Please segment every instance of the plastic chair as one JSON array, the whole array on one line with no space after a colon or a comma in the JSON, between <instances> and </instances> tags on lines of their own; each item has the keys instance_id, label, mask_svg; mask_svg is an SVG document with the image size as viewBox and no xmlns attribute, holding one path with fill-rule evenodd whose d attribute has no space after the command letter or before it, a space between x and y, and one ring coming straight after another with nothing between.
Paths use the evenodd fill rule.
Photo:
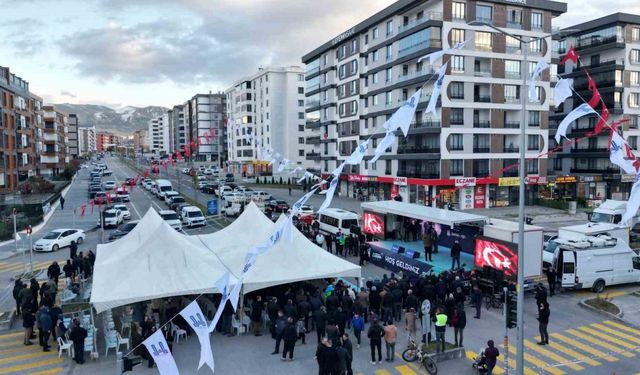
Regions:
<instances>
[{"instance_id":1,"label":"plastic chair","mask_svg":"<svg viewBox=\"0 0 640 375\"><path fill-rule=\"evenodd\" d=\"M118 351L120 348L120 346L125 345L126 345L127 351L129 351L130 344L129 343L129 338L122 338L122 337L119 332L116 332L116 336L118 345Z\"/></svg>"},{"instance_id":2,"label":"plastic chair","mask_svg":"<svg viewBox=\"0 0 640 375\"><path fill-rule=\"evenodd\" d=\"M105 335L105 358L108 354L109 348L113 348L117 353L118 347L118 343L117 338L114 332L115 331L107 331Z\"/></svg>"},{"instance_id":3,"label":"plastic chair","mask_svg":"<svg viewBox=\"0 0 640 375\"><path fill-rule=\"evenodd\" d=\"M176 341L176 343L180 343L179 342L180 337L183 337L186 341L187 337L187 331L178 327L178 326L172 323L171 324L172 332L174 337Z\"/></svg>"},{"instance_id":4,"label":"plastic chair","mask_svg":"<svg viewBox=\"0 0 640 375\"><path fill-rule=\"evenodd\" d=\"M58 357L60 358L62 354L65 349L67 351L70 358L72 357L72 343L69 342L65 343L62 337L58 337L57 339L58 345Z\"/></svg>"}]
</instances>

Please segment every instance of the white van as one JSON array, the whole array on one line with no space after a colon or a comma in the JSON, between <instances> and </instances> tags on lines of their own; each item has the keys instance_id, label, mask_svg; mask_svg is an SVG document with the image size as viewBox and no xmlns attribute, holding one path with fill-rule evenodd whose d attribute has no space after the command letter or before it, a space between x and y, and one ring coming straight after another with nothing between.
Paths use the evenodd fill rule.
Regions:
<instances>
[{"instance_id":1,"label":"white van","mask_svg":"<svg viewBox=\"0 0 640 375\"><path fill-rule=\"evenodd\" d=\"M188 227L199 226L206 226L206 220L202 212L198 207L192 206L187 206L183 207L180 214L182 223L183 225Z\"/></svg>"},{"instance_id":2,"label":"white van","mask_svg":"<svg viewBox=\"0 0 640 375\"><path fill-rule=\"evenodd\" d=\"M555 240L559 245L556 251L556 260L558 276L561 281L562 287L580 289L586 289L591 288L595 292L599 293L603 291L605 286L640 282L640 256L622 240L603 235L599 236L591 236L573 240L559 238Z\"/></svg>"},{"instance_id":3,"label":"white van","mask_svg":"<svg viewBox=\"0 0 640 375\"><path fill-rule=\"evenodd\" d=\"M350 234L350 229L352 225L360 226L360 219L357 213L336 208L328 208L319 213L318 218L320 231L324 233L329 233L336 234L340 228L343 234L347 235Z\"/></svg>"},{"instance_id":4,"label":"white van","mask_svg":"<svg viewBox=\"0 0 640 375\"><path fill-rule=\"evenodd\" d=\"M155 185L153 189L152 187L152 193L155 188L155 193L154 193L158 198L163 199L164 199L164 193L173 190L172 185L170 181L165 179L158 179L155 181Z\"/></svg>"},{"instance_id":5,"label":"white van","mask_svg":"<svg viewBox=\"0 0 640 375\"><path fill-rule=\"evenodd\" d=\"M589 221L596 223L603 223L620 224L623 216L626 211L627 201L612 200L610 199L604 202L594 209L589 217ZM640 218L637 213L631 220L630 227L633 228L640 222Z\"/></svg>"}]
</instances>

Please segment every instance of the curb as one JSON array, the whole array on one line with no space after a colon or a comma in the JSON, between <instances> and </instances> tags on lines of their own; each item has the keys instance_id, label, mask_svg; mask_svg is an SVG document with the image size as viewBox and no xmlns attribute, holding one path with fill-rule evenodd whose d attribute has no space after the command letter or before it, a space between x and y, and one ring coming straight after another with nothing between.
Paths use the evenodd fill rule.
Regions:
<instances>
[{"instance_id":1,"label":"curb","mask_svg":"<svg viewBox=\"0 0 640 375\"><path fill-rule=\"evenodd\" d=\"M624 314L621 310L619 314L615 314L604 311L596 308L585 303L586 299L578 302L578 305L588 310L604 315L608 317L616 320L623 323L637 327L636 325L627 321L623 319ZM613 302L608 301L611 303ZM593 298L588 298L591 299Z\"/></svg>"}]
</instances>

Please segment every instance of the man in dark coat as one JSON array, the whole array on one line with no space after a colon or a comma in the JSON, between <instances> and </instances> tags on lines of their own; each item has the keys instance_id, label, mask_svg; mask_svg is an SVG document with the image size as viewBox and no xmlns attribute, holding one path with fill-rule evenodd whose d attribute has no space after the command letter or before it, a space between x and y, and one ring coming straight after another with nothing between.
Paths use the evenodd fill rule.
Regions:
<instances>
[{"instance_id":1,"label":"man in dark coat","mask_svg":"<svg viewBox=\"0 0 640 375\"><path fill-rule=\"evenodd\" d=\"M451 252L452 264L451 269L455 269L456 268L455 266L457 262L457 267L460 268L460 255L462 251L462 248L458 240L455 240L455 241L451 248Z\"/></svg>"},{"instance_id":2,"label":"man in dark coat","mask_svg":"<svg viewBox=\"0 0 640 375\"><path fill-rule=\"evenodd\" d=\"M87 331L80 325L80 321L76 318L73 322L73 326L69 334L69 338L72 342L74 346L74 359L77 364L84 364L84 342L87 335Z\"/></svg>"},{"instance_id":3,"label":"man in dark coat","mask_svg":"<svg viewBox=\"0 0 640 375\"><path fill-rule=\"evenodd\" d=\"M286 319L282 310L281 310L279 311L278 312L278 316L276 320L275 329L275 341L276 339L275 349L273 353L272 351L272 355L279 354L280 344L282 340L285 326L286 322Z\"/></svg>"},{"instance_id":4,"label":"man in dark coat","mask_svg":"<svg viewBox=\"0 0 640 375\"><path fill-rule=\"evenodd\" d=\"M37 282L35 278L30 279L30 286L29 290L31 291L33 301L36 306L38 305L38 296L40 288L40 286L38 282Z\"/></svg>"},{"instance_id":5,"label":"man in dark coat","mask_svg":"<svg viewBox=\"0 0 640 375\"><path fill-rule=\"evenodd\" d=\"M38 311L37 315L37 319L39 332L39 340L40 344L43 348L43 351L46 352L50 351L50 347L48 343L51 330L53 326L50 315L48 307L42 306Z\"/></svg>"},{"instance_id":6,"label":"man in dark coat","mask_svg":"<svg viewBox=\"0 0 640 375\"><path fill-rule=\"evenodd\" d=\"M270 323L269 324L270 332L273 339L275 339L276 338L275 333L275 327L278 316L279 307L277 303L277 299L276 297L272 297L267 306L267 312L269 319Z\"/></svg>"},{"instance_id":7,"label":"man in dark coat","mask_svg":"<svg viewBox=\"0 0 640 375\"><path fill-rule=\"evenodd\" d=\"M56 261L55 261L48 267L47 272L47 274L48 278L54 280L56 285L58 285L59 276L61 272L61 271L60 267Z\"/></svg>"},{"instance_id":8,"label":"man in dark coat","mask_svg":"<svg viewBox=\"0 0 640 375\"><path fill-rule=\"evenodd\" d=\"M547 271L547 279L549 287L549 297L550 297L554 296L557 279L557 274L554 267L552 266L551 265Z\"/></svg>"},{"instance_id":9,"label":"man in dark coat","mask_svg":"<svg viewBox=\"0 0 640 375\"><path fill-rule=\"evenodd\" d=\"M21 308L20 293L25 286L24 285L20 279L16 279L13 290L13 297L16 303L16 315L20 315L21 313Z\"/></svg>"},{"instance_id":10,"label":"man in dark coat","mask_svg":"<svg viewBox=\"0 0 640 375\"><path fill-rule=\"evenodd\" d=\"M549 305L546 301L538 304L538 312L539 330L541 339L538 345L549 345L549 338L547 328L549 322L550 312Z\"/></svg>"},{"instance_id":11,"label":"man in dark coat","mask_svg":"<svg viewBox=\"0 0 640 375\"><path fill-rule=\"evenodd\" d=\"M302 317L304 321L305 330L309 333L309 328L308 323L311 316L311 305L308 301L306 296L304 296L302 300L298 303L298 311L299 317Z\"/></svg>"},{"instance_id":12,"label":"man in dark coat","mask_svg":"<svg viewBox=\"0 0 640 375\"><path fill-rule=\"evenodd\" d=\"M283 331L282 336L284 343L284 347L281 360L286 360L287 352L289 355L289 361L292 361L294 358L294 351L295 345L297 338L297 331L292 317L288 317L285 325Z\"/></svg>"},{"instance_id":13,"label":"man in dark coat","mask_svg":"<svg viewBox=\"0 0 640 375\"><path fill-rule=\"evenodd\" d=\"M349 334L348 333L344 333L342 337L342 346L345 350L347 354L346 363L346 371L347 375L353 375L352 365L353 357L353 347L351 342L349 338Z\"/></svg>"},{"instance_id":14,"label":"man in dark coat","mask_svg":"<svg viewBox=\"0 0 640 375\"><path fill-rule=\"evenodd\" d=\"M322 306L313 312L313 317L316 328L317 333L318 343L320 343L322 338L325 334L326 326L328 318L327 319L326 307Z\"/></svg>"},{"instance_id":15,"label":"man in dark coat","mask_svg":"<svg viewBox=\"0 0 640 375\"><path fill-rule=\"evenodd\" d=\"M73 278L75 275L75 268L71 262L71 259L68 259L66 263L63 267L63 271L65 275L65 278Z\"/></svg>"},{"instance_id":16,"label":"man in dark coat","mask_svg":"<svg viewBox=\"0 0 640 375\"><path fill-rule=\"evenodd\" d=\"M546 290L542 284L543 283L538 283L535 288L535 294L536 304L539 305L547 301L547 294Z\"/></svg>"},{"instance_id":17,"label":"man in dark coat","mask_svg":"<svg viewBox=\"0 0 640 375\"><path fill-rule=\"evenodd\" d=\"M285 317L289 318L290 317L296 320L298 316L298 312L296 307L293 303L292 299L287 299L287 303L284 307L284 311Z\"/></svg>"},{"instance_id":18,"label":"man in dark coat","mask_svg":"<svg viewBox=\"0 0 640 375\"><path fill-rule=\"evenodd\" d=\"M73 241L70 246L70 257L68 258L72 259L76 258L77 254L78 247L76 242L74 241Z\"/></svg>"},{"instance_id":19,"label":"man in dark coat","mask_svg":"<svg viewBox=\"0 0 640 375\"><path fill-rule=\"evenodd\" d=\"M261 329L261 324L263 307L263 303L261 297L259 294L253 302L251 309L251 317L252 329L255 336L262 336Z\"/></svg>"}]
</instances>

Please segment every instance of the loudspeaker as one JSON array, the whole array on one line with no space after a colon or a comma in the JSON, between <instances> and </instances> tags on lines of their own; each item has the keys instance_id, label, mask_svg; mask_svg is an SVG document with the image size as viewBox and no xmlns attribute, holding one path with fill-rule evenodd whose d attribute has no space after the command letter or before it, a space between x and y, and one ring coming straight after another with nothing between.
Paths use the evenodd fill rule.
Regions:
<instances>
[{"instance_id":1,"label":"loudspeaker","mask_svg":"<svg viewBox=\"0 0 640 375\"><path fill-rule=\"evenodd\" d=\"M399 254L405 253L405 248L399 245L393 245L390 251L394 253Z\"/></svg>"}]
</instances>

